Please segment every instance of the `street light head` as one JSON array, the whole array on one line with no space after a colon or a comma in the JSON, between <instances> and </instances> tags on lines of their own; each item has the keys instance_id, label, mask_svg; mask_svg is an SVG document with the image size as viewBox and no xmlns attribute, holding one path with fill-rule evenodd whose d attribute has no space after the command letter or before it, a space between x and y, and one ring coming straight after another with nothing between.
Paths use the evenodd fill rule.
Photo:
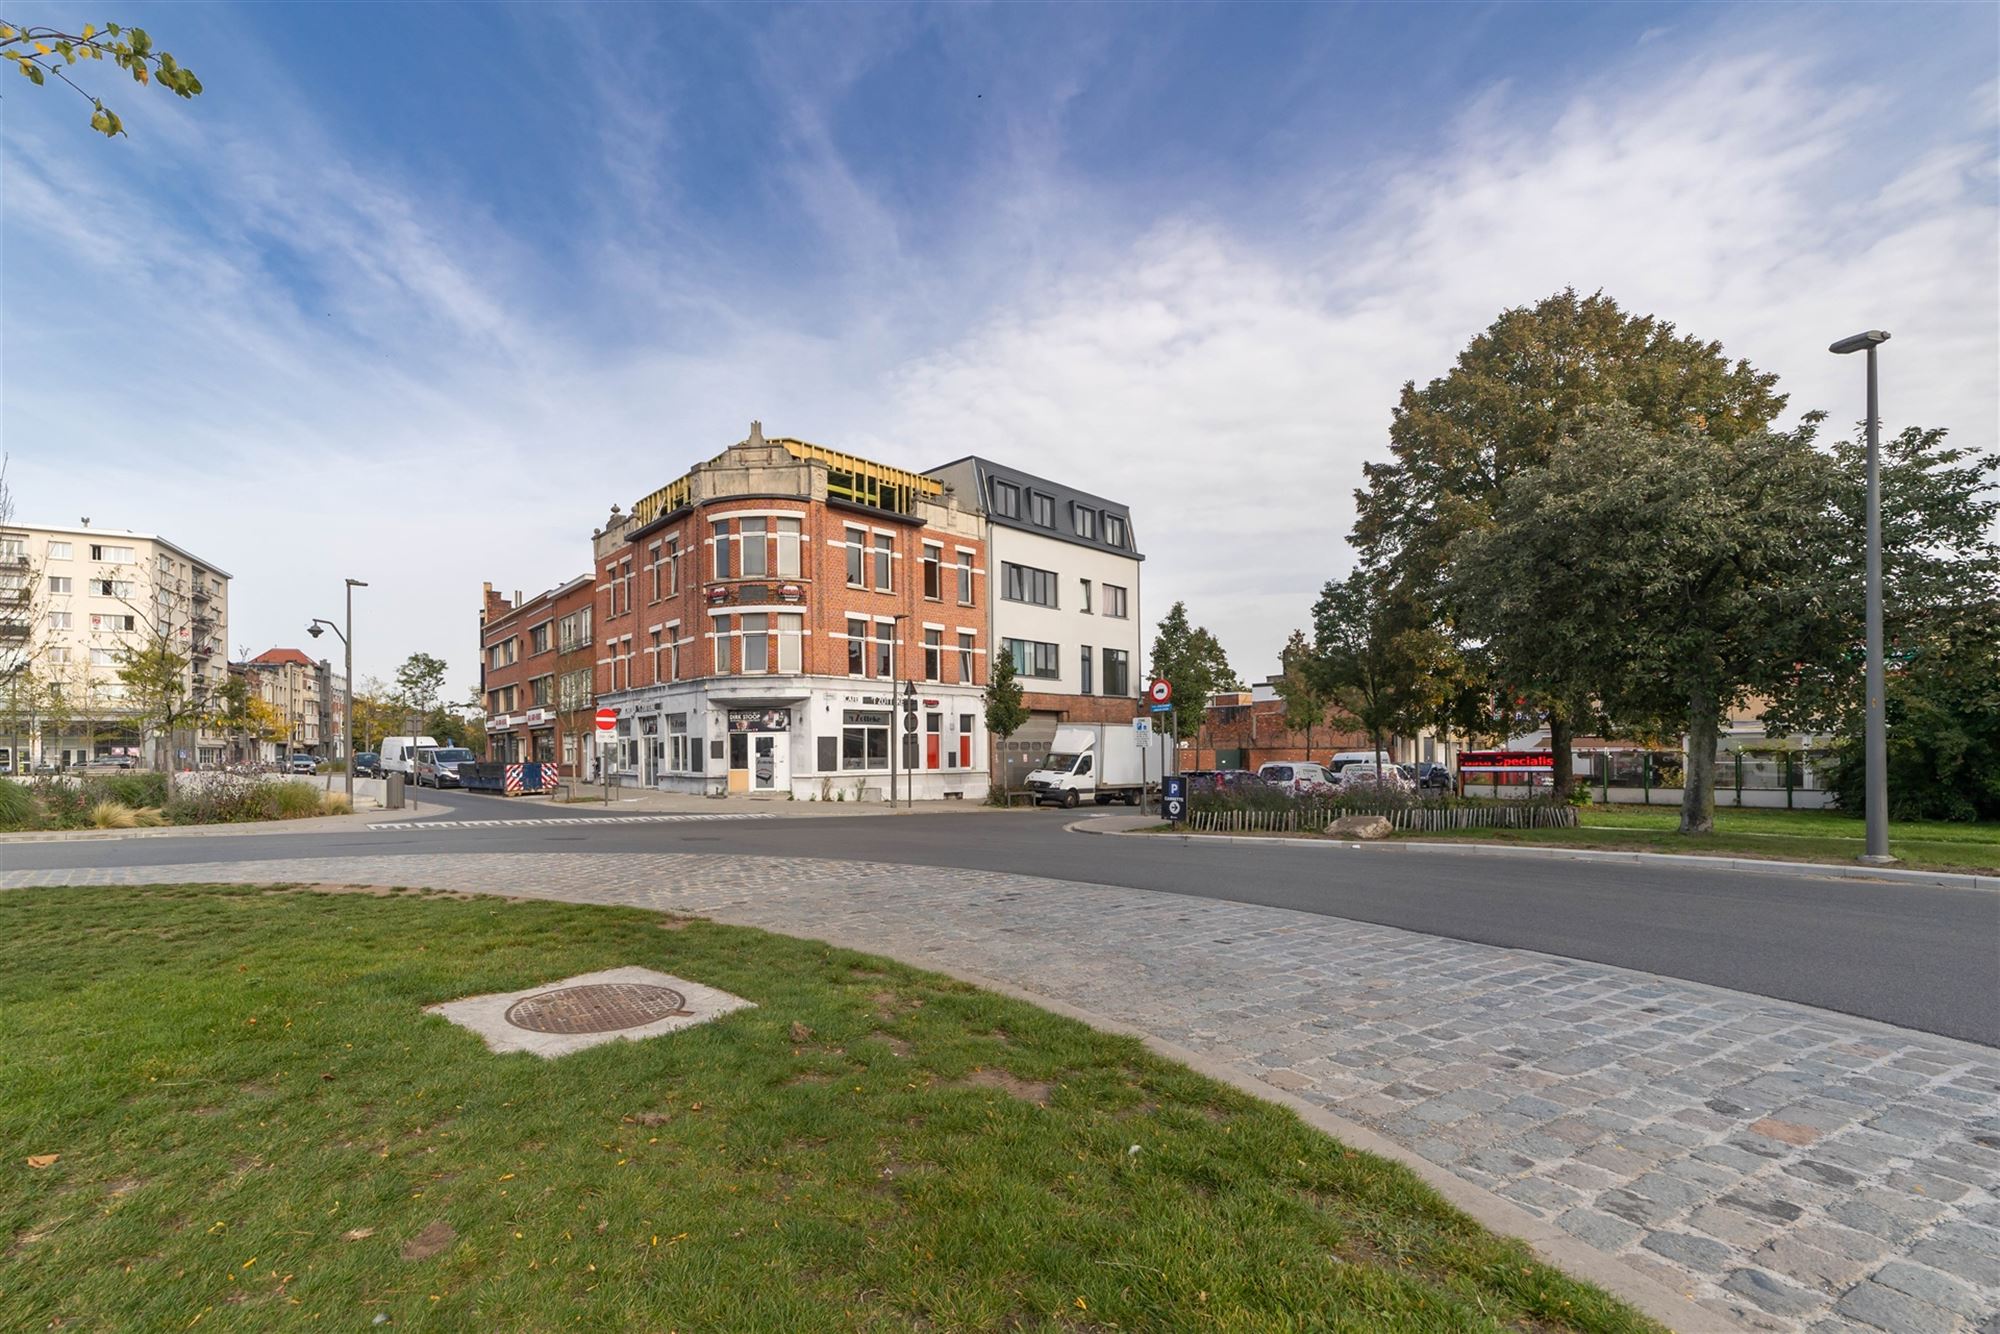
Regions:
<instances>
[{"instance_id":1,"label":"street light head","mask_svg":"<svg viewBox=\"0 0 2000 1334\"><path fill-rule=\"evenodd\" d=\"M368 587L367 581L349 578L345 580L346 585L350 587Z\"/></svg>"},{"instance_id":2,"label":"street light head","mask_svg":"<svg viewBox=\"0 0 2000 1334\"><path fill-rule=\"evenodd\" d=\"M1891 334L1882 330L1868 330L1830 344L1829 350L1836 354L1846 354L1866 350L1889 340Z\"/></svg>"},{"instance_id":3,"label":"street light head","mask_svg":"<svg viewBox=\"0 0 2000 1334\"><path fill-rule=\"evenodd\" d=\"M322 628L316 622L308 626L307 632L312 638L316 639L322 636L323 632Z\"/></svg>"}]
</instances>

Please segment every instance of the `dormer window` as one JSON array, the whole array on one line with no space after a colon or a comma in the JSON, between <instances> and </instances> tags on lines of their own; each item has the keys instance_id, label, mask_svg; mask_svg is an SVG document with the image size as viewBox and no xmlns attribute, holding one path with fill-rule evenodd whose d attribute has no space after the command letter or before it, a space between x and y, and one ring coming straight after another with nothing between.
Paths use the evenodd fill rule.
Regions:
<instances>
[{"instance_id":1,"label":"dormer window","mask_svg":"<svg viewBox=\"0 0 2000 1334\"><path fill-rule=\"evenodd\" d=\"M1077 504L1074 508L1075 530L1078 536L1090 540L1096 540L1098 527L1098 513L1094 510Z\"/></svg>"}]
</instances>

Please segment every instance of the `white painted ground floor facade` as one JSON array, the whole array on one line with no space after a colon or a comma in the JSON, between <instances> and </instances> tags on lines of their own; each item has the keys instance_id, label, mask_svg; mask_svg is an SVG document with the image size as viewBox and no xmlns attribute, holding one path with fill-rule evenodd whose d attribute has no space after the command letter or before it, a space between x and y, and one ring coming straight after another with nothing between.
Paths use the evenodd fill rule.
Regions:
<instances>
[{"instance_id":1,"label":"white painted ground floor facade","mask_svg":"<svg viewBox=\"0 0 2000 1334\"><path fill-rule=\"evenodd\" d=\"M596 756L615 782L688 793L769 795L781 800L887 801L893 776L896 798L985 800L989 787L983 694L977 687L915 682L915 733L904 735L903 683L881 679L799 676L713 677L654 685L600 696L598 706L617 710L616 728ZM593 765L584 774L595 778L604 772Z\"/></svg>"}]
</instances>

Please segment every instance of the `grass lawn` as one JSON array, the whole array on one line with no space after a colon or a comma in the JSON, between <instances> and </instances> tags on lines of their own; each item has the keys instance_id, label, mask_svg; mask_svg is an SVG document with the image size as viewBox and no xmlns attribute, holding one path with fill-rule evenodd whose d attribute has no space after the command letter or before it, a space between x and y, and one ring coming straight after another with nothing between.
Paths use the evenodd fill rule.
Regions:
<instances>
[{"instance_id":1,"label":"grass lawn","mask_svg":"<svg viewBox=\"0 0 2000 1334\"><path fill-rule=\"evenodd\" d=\"M169 887L0 893L0 1145L0 1328L181 1329L401 1328L482 1330L1153 1329L1633 1330L1655 1326L1459 1216L1403 1168L1345 1149L1290 1115L1148 1054L1141 1045L948 980L824 945L633 910L388 892ZM666 1038L609 1044L556 1060L489 1054L476 1036L420 1012L423 1005L624 964L648 965L739 994L759 1006Z\"/></svg>"},{"instance_id":2,"label":"grass lawn","mask_svg":"<svg viewBox=\"0 0 2000 1334\"><path fill-rule=\"evenodd\" d=\"M1420 841L1452 840L1738 856L1851 864L1866 846L1861 818L1837 812L1748 809L1717 809L1715 834L1701 839L1678 835L1678 807L1618 805L1586 807L1581 810L1582 827L1574 830L1509 830L1487 829L1422 833L1399 836ZM1890 825L1890 848L1901 864L1915 869L2000 873L2000 823L1900 822Z\"/></svg>"}]
</instances>

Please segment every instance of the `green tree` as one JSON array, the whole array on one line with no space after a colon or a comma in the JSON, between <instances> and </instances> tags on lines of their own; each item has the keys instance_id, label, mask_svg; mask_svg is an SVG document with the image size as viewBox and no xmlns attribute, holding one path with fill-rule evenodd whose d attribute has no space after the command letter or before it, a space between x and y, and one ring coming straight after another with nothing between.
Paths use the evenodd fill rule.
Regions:
<instances>
[{"instance_id":1,"label":"green tree","mask_svg":"<svg viewBox=\"0 0 2000 1334\"><path fill-rule=\"evenodd\" d=\"M1935 626L1918 649L1887 676L1884 707L1888 727L1887 782L1891 819L2000 820L2000 602L1989 602L1949 626ZM1857 728L1845 732L1838 743L1830 785L1843 809L1860 812L1865 809L1865 746L1862 732Z\"/></svg>"},{"instance_id":2,"label":"green tree","mask_svg":"<svg viewBox=\"0 0 2000 1334\"><path fill-rule=\"evenodd\" d=\"M1218 639L1205 628L1191 625L1184 602L1176 601L1159 623L1151 652L1150 678L1167 680L1172 687L1173 729L1176 742L1198 737L1209 701L1219 691L1243 689Z\"/></svg>"},{"instance_id":3,"label":"green tree","mask_svg":"<svg viewBox=\"0 0 2000 1334\"><path fill-rule=\"evenodd\" d=\"M1406 383L1390 429L1392 461L1366 465L1352 539L1366 566L1381 570L1396 596L1449 635L1459 659L1447 674L1464 687L1455 691L1464 710L1477 713L1480 701L1523 694L1548 719L1559 791L1569 790L1572 724L1581 701L1550 692L1537 657L1513 658L1487 651L1460 628L1463 609L1448 587L1445 555L1456 538L1487 526L1510 478L1541 463L1593 413L1622 402L1642 425L1666 432L1695 426L1724 443L1763 429L1785 405L1772 376L1724 357L1719 344L1677 333L1671 323L1627 313L1601 292L1585 297L1567 289L1532 306L1506 311L1460 353L1452 370L1422 388ZM1613 539L1616 528L1590 535L1599 540Z\"/></svg>"},{"instance_id":4,"label":"green tree","mask_svg":"<svg viewBox=\"0 0 2000 1334\"><path fill-rule=\"evenodd\" d=\"M81 62L110 60L143 86L153 82L187 100L202 93L202 83L169 53L155 49L146 30L107 23L102 30L87 24L76 34L53 28L0 21L0 58L10 61L33 85L42 86L51 74L92 103L91 127L110 138L125 133L120 117L70 77L68 70Z\"/></svg>"},{"instance_id":5,"label":"green tree","mask_svg":"<svg viewBox=\"0 0 2000 1334\"><path fill-rule=\"evenodd\" d=\"M448 668L444 661L429 654L419 652L411 654L396 671L396 687L399 700L414 717L415 724L421 732L437 725L441 693Z\"/></svg>"},{"instance_id":6,"label":"green tree","mask_svg":"<svg viewBox=\"0 0 2000 1334\"><path fill-rule=\"evenodd\" d=\"M208 711L208 699L194 690L188 655L180 651L173 635L150 628L143 638L118 649L114 659L116 676L124 689L124 704L135 728L166 750L164 766L170 796L173 790L175 774L174 735L178 728L201 719Z\"/></svg>"},{"instance_id":7,"label":"green tree","mask_svg":"<svg viewBox=\"0 0 2000 1334\"><path fill-rule=\"evenodd\" d=\"M409 712L393 688L376 678L370 677L357 684L353 700L355 747L357 751L376 751L385 737L402 733L409 723Z\"/></svg>"},{"instance_id":8,"label":"green tree","mask_svg":"<svg viewBox=\"0 0 2000 1334\"><path fill-rule=\"evenodd\" d=\"M1328 582L1314 606L1313 673L1329 700L1368 733L1379 775L1388 735L1415 731L1436 715L1446 698L1452 670L1452 648L1444 635L1405 603L1394 588L1377 573L1360 568L1343 580Z\"/></svg>"},{"instance_id":9,"label":"green tree","mask_svg":"<svg viewBox=\"0 0 2000 1334\"><path fill-rule=\"evenodd\" d=\"M1004 651L992 656L988 683L983 692L985 719L990 741L997 748L1028 722L1029 712L1025 705L1023 688L1018 681L1012 655ZM1006 767L1003 762L1000 769L1005 783Z\"/></svg>"},{"instance_id":10,"label":"green tree","mask_svg":"<svg viewBox=\"0 0 2000 1334\"><path fill-rule=\"evenodd\" d=\"M1839 538L1832 461L1812 446L1813 422L1792 433L1757 433L1724 438L1693 427L1661 432L1621 409L1506 481L1491 524L1461 537L1451 548L1454 593L1468 629L1486 639L1503 658L1533 649L1545 656L1544 679L1597 697L1616 727L1686 733L1688 758L1680 829L1689 834L1712 833L1716 750L1723 718L1751 693L1773 690L1802 663L1824 662L1842 652L1838 622L1827 613L1834 586L1827 556Z\"/></svg>"},{"instance_id":11,"label":"green tree","mask_svg":"<svg viewBox=\"0 0 2000 1334\"><path fill-rule=\"evenodd\" d=\"M1288 730L1305 732L1307 753L1310 757L1313 731L1325 721L1330 702L1324 688L1323 674L1311 644L1301 630L1293 630L1280 654L1281 673L1274 687L1284 705L1283 722Z\"/></svg>"}]
</instances>

